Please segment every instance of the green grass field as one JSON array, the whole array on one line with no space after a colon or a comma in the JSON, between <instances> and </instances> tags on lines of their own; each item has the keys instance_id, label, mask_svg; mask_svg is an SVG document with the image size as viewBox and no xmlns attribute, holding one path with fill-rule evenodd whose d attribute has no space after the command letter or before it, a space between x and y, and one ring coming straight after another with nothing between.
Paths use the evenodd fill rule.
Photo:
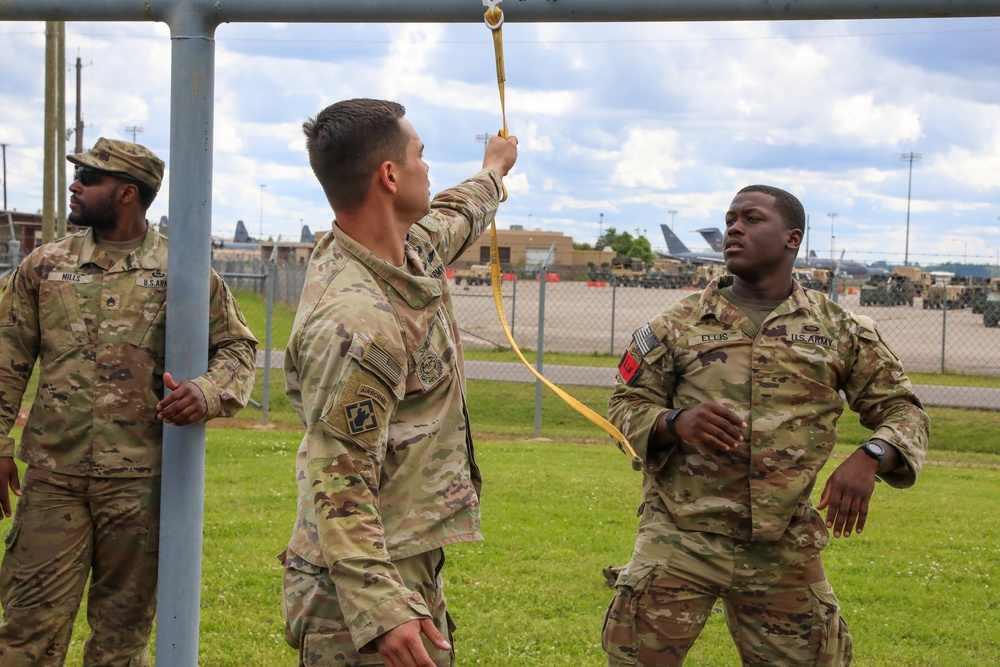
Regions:
<instances>
[{"instance_id":1,"label":"green grass field","mask_svg":"<svg viewBox=\"0 0 1000 667\"><path fill-rule=\"evenodd\" d=\"M598 632L612 592L603 586L602 567L627 561L634 541L640 477L595 428L550 396L544 404L543 434L553 441L531 440L534 386L473 381L469 389L471 417L478 437L477 454L485 479L483 509L485 542L449 547L446 575L450 605L459 626L456 643L462 665L558 667L603 664ZM954 666L994 664L1000 649L996 631L1000 622L1000 527L989 508L1000 500L1000 448L994 435L1000 427L1000 414L932 408L932 458L915 488L901 492L879 484L865 534L835 541L826 551L826 565L856 642L855 666ZM208 435L200 664L215 667L295 665L295 653L283 643L278 554L289 536L295 510L294 455L301 433L291 426L266 429L212 427ZM714 615L686 664L705 667L739 665L721 615ZM850 415L842 420L840 458L864 438L864 431ZM603 390L576 388L573 392L599 412L608 398ZM79 664L86 628L81 616L77 623L71 664ZM293 414L277 411L283 422L293 424Z\"/></svg>"}]
</instances>

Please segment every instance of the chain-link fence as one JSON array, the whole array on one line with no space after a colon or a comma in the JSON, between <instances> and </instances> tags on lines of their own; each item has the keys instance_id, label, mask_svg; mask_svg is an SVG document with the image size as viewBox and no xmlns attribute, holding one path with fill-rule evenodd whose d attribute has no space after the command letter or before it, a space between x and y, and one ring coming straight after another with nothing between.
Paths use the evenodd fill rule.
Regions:
<instances>
[{"instance_id":1,"label":"chain-link fence","mask_svg":"<svg viewBox=\"0 0 1000 667\"><path fill-rule=\"evenodd\" d=\"M835 284L839 303L853 312L871 317L909 374L917 374L918 393L927 404L1000 410L1000 315L1000 290L986 278L966 284L926 287L915 282L903 292L896 292L889 279L842 275ZM589 281L585 272L561 271L543 284L535 274L507 274L502 287L505 315L518 345L532 362L539 348L543 355L558 352L618 357L630 341L632 332L664 309L693 293L692 289L670 289L657 284L623 286L612 281ZM466 350L510 348L497 317L490 285L450 281L456 312ZM214 262L231 287L266 294L269 283L274 292L274 301L294 310L305 276L305 266L249 262ZM545 376L560 384L582 384L612 387L615 369L553 365L550 359L544 366ZM472 360L466 363L469 378L533 383L534 377L517 362L489 362ZM263 332L255 332L261 340L262 360L265 347ZM272 281L256 278L274 272ZM285 341L277 340L275 346L278 352Z\"/></svg>"}]
</instances>

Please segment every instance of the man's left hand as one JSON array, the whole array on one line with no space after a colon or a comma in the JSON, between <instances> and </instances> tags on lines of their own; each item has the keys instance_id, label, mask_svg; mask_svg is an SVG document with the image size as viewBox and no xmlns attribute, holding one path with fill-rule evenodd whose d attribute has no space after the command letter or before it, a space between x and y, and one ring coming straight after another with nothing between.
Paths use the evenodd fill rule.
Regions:
<instances>
[{"instance_id":1,"label":"man's left hand","mask_svg":"<svg viewBox=\"0 0 1000 667\"><path fill-rule=\"evenodd\" d=\"M207 402L201 390L194 383L189 380L179 383L175 381L169 373L163 373L164 386L171 392L157 404L158 418L173 426L183 426L202 421L207 414L208 409Z\"/></svg>"},{"instance_id":2,"label":"man's left hand","mask_svg":"<svg viewBox=\"0 0 1000 667\"><path fill-rule=\"evenodd\" d=\"M834 537L849 537L855 528L858 535L862 532L865 525L869 508L869 502L874 490L878 462L859 449L855 452L835 470L826 483L817 510L827 509L826 526L833 529Z\"/></svg>"}]
</instances>

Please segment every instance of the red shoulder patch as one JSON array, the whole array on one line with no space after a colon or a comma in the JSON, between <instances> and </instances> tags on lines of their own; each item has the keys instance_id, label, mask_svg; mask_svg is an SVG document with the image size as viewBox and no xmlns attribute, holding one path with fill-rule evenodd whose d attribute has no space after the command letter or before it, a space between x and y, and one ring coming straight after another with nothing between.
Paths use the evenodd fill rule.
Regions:
<instances>
[{"instance_id":1,"label":"red shoulder patch","mask_svg":"<svg viewBox=\"0 0 1000 667\"><path fill-rule=\"evenodd\" d=\"M631 385L639 376L639 362L631 355L630 351L626 350L621 359L618 368L619 372L627 384Z\"/></svg>"}]
</instances>

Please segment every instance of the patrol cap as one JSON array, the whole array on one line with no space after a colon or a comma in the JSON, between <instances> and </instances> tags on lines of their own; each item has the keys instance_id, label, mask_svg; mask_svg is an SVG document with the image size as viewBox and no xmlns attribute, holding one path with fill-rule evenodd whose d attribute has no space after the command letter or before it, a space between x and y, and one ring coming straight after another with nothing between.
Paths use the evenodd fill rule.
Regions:
<instances>
[{"instance_id":1,"label":"patrol cap","mask_svg":"<svg viewBox=\"0 0 1000 667\"><path fill-rule=\"evenodd\" d=\"M67 155L66 159L71 163L109 173L125 175L148 185L158 192L164 171L164 162L148 149L141 145L124 141L108 139L101 137L88 152Z\"/></svg>"}]
</instances>

